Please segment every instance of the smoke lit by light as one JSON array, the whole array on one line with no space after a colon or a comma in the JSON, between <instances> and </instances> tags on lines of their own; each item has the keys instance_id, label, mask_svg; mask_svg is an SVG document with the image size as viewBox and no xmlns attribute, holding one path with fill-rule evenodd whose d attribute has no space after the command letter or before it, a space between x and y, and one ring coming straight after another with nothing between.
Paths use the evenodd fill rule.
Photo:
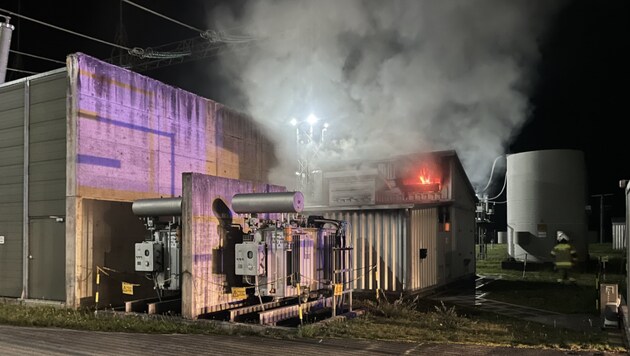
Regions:
<instances>
[{"instance_id":1,"label":"smoke lit by light","mask_svg":"<svg viewBox=\"0 0 630 356\"><path fill-rule=\"evenodd\" d=\"M545 29L546 21L558 10L560 1L519 1L485 0L475 1L357 0L335 1L278 0L274 1L247 1L238 14L224 7L215 13L213 26L226 31L236 28L263 40L233 51L221 52L220 59L224 72L233 78L248 103L247 112L273 133L277 157L288 157L294 153L295 138L291 135L283 135L278 131L287 127L286 118L296 116L296 126L304 120L314 128L318 117L303 109L315 107L335 130L326 136L332 141L318 150L318 160L375 160L398 154L440 150L456 150L472 183L478 185L486 182L494 158L503 153L511 137L521 128L530 110L528 98L533 69L539 58L538 40ZM292 185L296 160L285 159L271 172L270 181L277 184Z\"/></svg>"},{"instance_id":2,"label":"smoke lit by light","mask_svg":"<svg viewBox=\"0 0 630 356\"><path fill-rule=\"evenodd\" d=\"M307 122L311 125L313 125L318 122L318 119L315 115L311 113L307 118Z\"/></svg>"}]
</instances>

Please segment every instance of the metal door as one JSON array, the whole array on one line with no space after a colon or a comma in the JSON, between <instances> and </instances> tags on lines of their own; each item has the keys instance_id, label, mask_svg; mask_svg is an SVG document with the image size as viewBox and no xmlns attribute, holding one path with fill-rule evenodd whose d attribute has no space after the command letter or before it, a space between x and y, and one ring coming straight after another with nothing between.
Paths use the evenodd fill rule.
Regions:
<instances>
[{"instance_id":1,"label":"metal door","mask_svg":"<svg viewBox=\"0 0 630 356\"><path fill-rule=\"evenodd\" d=\"M66 301L65 278L65 224L47 217L43 218L31 219L29 226L30 233L29 246L29 277L28 286L30 299L40 299Z\"/></svg>"}]
</instances>

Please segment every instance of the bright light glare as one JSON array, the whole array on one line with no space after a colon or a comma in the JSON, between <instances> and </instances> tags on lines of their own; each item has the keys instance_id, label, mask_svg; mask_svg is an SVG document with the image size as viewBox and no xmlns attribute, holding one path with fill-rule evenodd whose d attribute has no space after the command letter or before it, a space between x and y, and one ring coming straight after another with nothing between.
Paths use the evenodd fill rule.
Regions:
<instances>
[{"instance_id":1,"label":"bright light glare","mask_svg":"<svg viewBox=\"0 0 630 356\"><path fill-rule=\"evenodd\" d=\"M294 118L293 117L290 121L290 123L292 126L296 126L297 124L297 120Z\"/></svg>"},{"instance_id":2,"label":"bright light glare","mask_svg":"<svg viewBox=\"0 0 630 356\"><path fill-rule=\"evenodd\" d=\"M310 114L307 118L307 122L311 125L315 124L318 120L318 119L314 114Z\"/></svg>"},{"instance_id":3,"label":"bright light glare","mask_svg":"<svg viewBox=\"0 0 630 356\"><path fill-rule=\"evenodd\" d=\"M324 128L328 128L329 126L329 124L328 123L324 123L323 127L324 125Z\"/></svg>"}]
</instances>

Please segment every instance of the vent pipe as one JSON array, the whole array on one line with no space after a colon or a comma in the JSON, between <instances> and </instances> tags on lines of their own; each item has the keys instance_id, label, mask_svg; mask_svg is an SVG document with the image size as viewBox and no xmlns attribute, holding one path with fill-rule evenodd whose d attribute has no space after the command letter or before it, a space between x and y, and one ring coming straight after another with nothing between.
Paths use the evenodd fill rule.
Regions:
<instances>
[{"instance_id":1,"label":"vent pipe","mask_svg":"<svg viewBox=\"0 0 630 356\"><path fill-rule=\"evenodd\" d=\"M4 83L6 75L10 45L12 34L14 27L13 25L9 24L10 18L9 16L0 15L6 21L0 23L0 84Z\"/></svg>"}]
</instances>

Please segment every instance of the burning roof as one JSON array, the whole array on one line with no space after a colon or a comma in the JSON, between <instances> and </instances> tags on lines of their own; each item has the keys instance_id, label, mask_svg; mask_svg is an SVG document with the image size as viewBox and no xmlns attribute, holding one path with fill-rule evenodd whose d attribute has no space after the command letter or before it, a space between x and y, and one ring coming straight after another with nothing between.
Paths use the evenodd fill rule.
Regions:
<instances>
[{"instance_id":1,"label":"burning roof","mask_svg":"<svg viewBox=\"0 0 630 356\"><path fill-rule=\"evenodd\" d=\"M389 159L367 162L350 162L330 164L323 168L319 182L320 186L316 189L319 193L312 197L317 205L340 206L353 206L403 204L418 204L448 202L453 201L453 174L463 176L463 180L474 198L474 191L465 174L455 151L439 151L394 157Z\"/></svg>"}]
</instances>

